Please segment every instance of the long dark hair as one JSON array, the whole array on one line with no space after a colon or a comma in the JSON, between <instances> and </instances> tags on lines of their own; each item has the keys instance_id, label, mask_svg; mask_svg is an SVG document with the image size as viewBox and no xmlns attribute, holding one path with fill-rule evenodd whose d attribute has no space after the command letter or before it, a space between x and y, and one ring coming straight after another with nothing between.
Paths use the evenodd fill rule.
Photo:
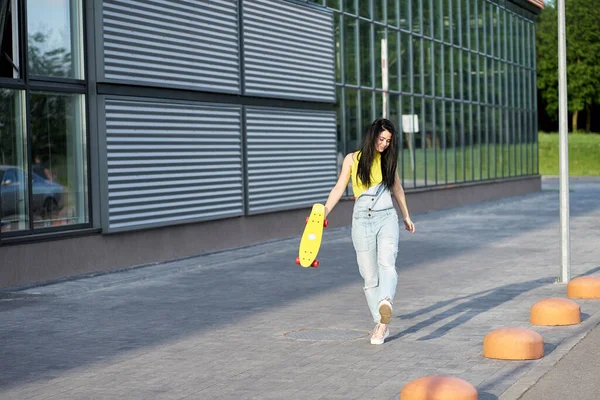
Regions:
<instances>
[{"instance_id":1,"label":"long dark hair","mask_svg":"<svg viewBox=\"0 0 600 400\"><path fill-rule=\"evenodd\" d=\"M381 166L383 182L386 188L392 190L396 178L397 162L397 132L395 127L392 122L386 119L376 119L368 128L364 137L360 152L360 157L357 169L357 175L361 182L369 188L371 185L371 167L377 151L376 146L380 133L386 130L390 132L391 136L390 144L381 154Z\"/></svg>"}]
</instances>

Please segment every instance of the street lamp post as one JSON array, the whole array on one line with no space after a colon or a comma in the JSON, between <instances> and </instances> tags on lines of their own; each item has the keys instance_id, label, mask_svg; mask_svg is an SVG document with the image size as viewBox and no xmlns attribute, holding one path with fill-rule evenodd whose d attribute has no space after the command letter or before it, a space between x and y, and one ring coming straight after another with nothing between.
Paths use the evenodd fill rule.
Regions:
<instances>
[{"instance_id":1,"label":"street lamp post","mask_svg":"<svg viewBox=\"0 0 600 400\"><path fill-rule=\"evenodd\" d=\"M559 97L559 170L560 176L559 180L560 192L560 274L557 280L560 283L568 283L570 279L570 249L569 226L569 193L568 170L568 133L567 90L566 59L566 35L565 12L565 0L557 0L558 27L558 65Z\"/></svg>"}]
</instances>

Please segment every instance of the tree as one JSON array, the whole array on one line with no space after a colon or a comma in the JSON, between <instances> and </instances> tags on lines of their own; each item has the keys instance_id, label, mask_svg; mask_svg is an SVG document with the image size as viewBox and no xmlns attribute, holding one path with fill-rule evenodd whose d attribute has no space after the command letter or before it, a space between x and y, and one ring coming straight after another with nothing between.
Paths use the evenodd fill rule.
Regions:
<instances>
[{"instance_id":1,"label":"tree","mask_svg":"<svg viewBox=\"0 0 600 400\"><path fill-rule=\"evenodd\" d=\"M42 50L47 47L47 43L50 38L50 33L37 32L29 35L28 48L28 57L30 74L57 77L69 77L71 65L71 53L64 48L60 47L46 51Z\"/></svg>"},{"instance_id":2,"label":"tree","mask_svg":"<svg viewBox=\"0 0 600 400\"><path fill-rule=\"evenodd\" d=\"M573 131L577 131L579 112L587 110L587 117L586 129L590 130L591 122L590 106L600 102L600 9L597 4L597 0L566 0L565 6L566 10L565 18L567 30L567 73L568 95L568 108L572 115ZM557 11L553 3L549 3L541 13L537 25L537 50L538 88L546 104L546 112L556 120L558 115L558 28Z\"/></svg>"}]
</instances>

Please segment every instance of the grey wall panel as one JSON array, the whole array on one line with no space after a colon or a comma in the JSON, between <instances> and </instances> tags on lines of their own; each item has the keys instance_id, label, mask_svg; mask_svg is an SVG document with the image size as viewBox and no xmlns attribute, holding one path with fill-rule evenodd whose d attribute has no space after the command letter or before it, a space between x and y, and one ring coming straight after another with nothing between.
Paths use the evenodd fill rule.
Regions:
<instances>
[{"instance_id":1,"label":"grey wall panel","mask_svg":"<svg viewBox=\"0 0 600 400\"><path fill-rule=\"evenodd\" d=\"M108 228L108 232L174 224L192 221L221 218L243 214L242 138L241 133L241 108L237 106L218 106L165 102L155 102L124 98L106 98L105 103L108 188Z\"/></svg>"},{"instance_id":2,"label":"grey wall panel","mask_svg":"<svg viewBox=\"0 0 600 400\"><path fill-rule=\"evenodd\" d=\"M244 65L245 93L252 95L329 102L335 102L334 28L332 15L328 11L280 0L243 0Z\"/></svg>"},{"instance_id":3,"label":"grey wall panel","mask_svg":"<svg viewBox=\"0 0 600 400\"><path fill-rule=\"evenodd\" d=\"M105 81L128 82L153 86L179 87L221 92L240 92L238 12L236 0L186 1L158 0L103 0L104 73Z\"/></svg>"},{"instance_id":4,"label":"grey wall panel","mask_svg":"<svg viewBox=\"0 0 600 400\"><path fill-rule=\"evenodd\" d=\"M316 202L324 202L337 179L337 159L336 116L335 112L300 111L260 108L246 108L247 170L248 178L248 211L252 213L293 208L310 205Z\"/></svg>"}]
</instances>

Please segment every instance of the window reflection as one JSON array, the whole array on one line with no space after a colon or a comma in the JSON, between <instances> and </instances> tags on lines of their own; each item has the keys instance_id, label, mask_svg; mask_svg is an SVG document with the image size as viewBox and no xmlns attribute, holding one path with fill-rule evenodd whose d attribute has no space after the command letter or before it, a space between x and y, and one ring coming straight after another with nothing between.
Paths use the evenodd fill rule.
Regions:
<instances>
[{"instance_id":1,"label":"window reflection","mask_svg":"<svg viewBox=\"0 0 600 400\"><path fill-rule=\"evenodd\" d=\"M356 144L367 124L384 113L387 101L390 116L402 132L400 167L404 186L409 187L467 181L534 173L537 169L537 146L535 140L535 33L534 16L515 6L486 0L415 0L411 1L385 0L361 1L343 0L344 12L357 13L363 18L343 14L344 30L344 75L337 80L345 89L347 119L344 132L346 143ZM387 45L388 67L388 88L384 85L385 77L381 64L382 45ZM410 123L417 116L419 130L412 129Z\"/></svg>"},{"instance_id":2,"label":"window reflection","mask_svg":"<svg viewBox=\"0 0 600 400\"><path fill-rule=\"evenodd\" d=\"M81 0L27 0L28 61L29 73L33 75L52 77L80 79L84 79L83 66L83 45Z\"/></svg>"},{"instance_id":3,"label":"window reflection","mask_svg":"<svg viewBox=\"0 0 600 400\"><path fill-rule=\"evenodd\" d=\"M26 140L24 120L24 93L18 90L0 89L0 227L2 232L16 231L28 229L29 222L28 187L25 170L27 166L26 155Z\"/></svg>"},{"instance_id":4,"label":"window reflection","mask_svg":"<svg viewBox=\"0 0 600 400\"><path fill-rule=\"evenodd\" d=\"M39 211L34 220L34 228L87 223L88 219L87 195L86 144L84 104L82 95L33 92L30 99L31 111L32 171L34 197L40 193L40 200L32 206Z\"/></svg>"}]
</instances>

